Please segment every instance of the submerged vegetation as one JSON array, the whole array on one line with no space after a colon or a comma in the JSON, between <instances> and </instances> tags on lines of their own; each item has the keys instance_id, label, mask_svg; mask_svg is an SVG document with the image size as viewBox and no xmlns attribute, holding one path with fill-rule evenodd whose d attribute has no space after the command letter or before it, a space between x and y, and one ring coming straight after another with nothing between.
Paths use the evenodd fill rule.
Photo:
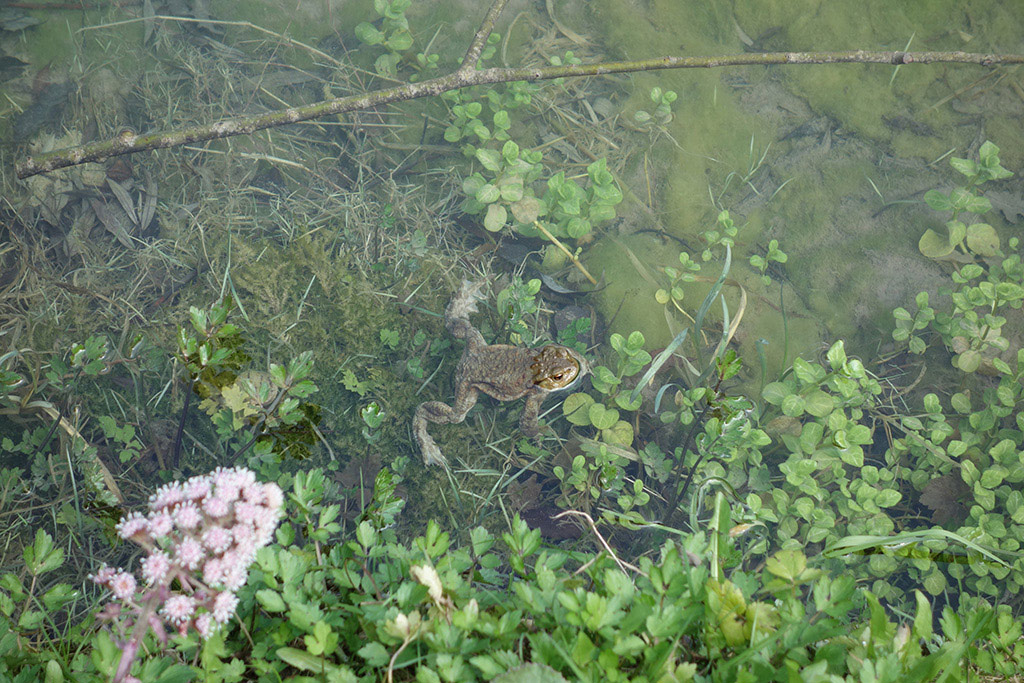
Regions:
<instances>
[{"instance_id":1,"label":"submerged vegetation","mask_svg":"<svg viewBox=\"0 0 1024 683\"><path fill-rule=\"evenodd\" d=\"M819 292L794 286L795 254L807 254L806 233L771 227L797 214L793 181L771 167L776 151L744 135L744 154L683 184L706 183L700 218L672 224L656 189L682 145L678 112L707 106L678 85L568 80L455 90L441 97L103 166L92 164L19 183L4 174L0 258L0 520L0 679L17 681L472 680L860 681L1013 680L1024 667L1024 276L1020 239L1010 231L1020 182L984 137L940 169L906 166L883 187L915 188L906 199L883 200L877 213L914 207L903 236L921 273L904 299L882 296L859 312L815 305ZM410 0L345 3L330 21L345 28L323 40L310 28L326 21L302 3L291 35L270 16L250 44L257 8L244 23L201 16L158 19L150 2L137 23L92 16L72 66L22 108L35 117L45 109L64 125L0 124L13 141L42 150L113 133L121 126L177 125L297 100L423 80L461 56L439 27L458 24L458 12L429 21ZM458 283L471 272L489 277L494 290L474 322L489 343L564 344L588 356L592 374L560 402L548 401L537 440L516 431L516 409L482 402L465 424L435 428L451 469L421 467L408 430L414 407L428 398L450 399L449 378L461 352L438 319ZM482 45L484 63L562 65L605 56L560 13L544 24L530 10ZM885 317L884 342L839 338L827 317L842 317L841 331ZM106 59L139 61L133 80L115 79L98 42L113 51ZM0 14L6 32L36 31L28 14ZM833 139L831 122L788 143L802 155L806 136ZM3 76L12 103L27 84Z\"/></svg>"}]
</instances>

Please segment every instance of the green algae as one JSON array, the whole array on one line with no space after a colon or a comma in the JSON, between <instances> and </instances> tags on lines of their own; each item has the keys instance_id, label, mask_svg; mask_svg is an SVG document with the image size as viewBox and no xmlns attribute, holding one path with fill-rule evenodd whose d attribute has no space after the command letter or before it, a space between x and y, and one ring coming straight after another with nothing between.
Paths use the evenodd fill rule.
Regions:
<instances>
[{"instance_id":1,"label":"green algae","mask_svg":"<svg viewBox=\"0 0 1024 683\"><path fill-rule=\"evenodd\" d=\"M623 114L648 106L646 95L652 84L680 93L668 131L679 146L659 141L648 153L649 166L622 175L635 185L638 178L656 188L654 202L666 230L690 245L692 254L704 249L699 234L711 225L719 208L729 208L743 226L736 245L733 275L746 281L743 262L771 237L791 256L784 270L794 290L789 300L823 325L814 333L849 339L852 352L873 351L891 327L891 310L922 290L936 292L942 270L919 255L915 242L939 217L912 201L925 189L944 186L952 177L946 164L929 165L952 148L962 150L977 134L979 122L1005 136L996 141L1021 151L1021 131L1012 118L970 103L952 108L949 95L967 90L990 71L963 65L882 66L878 65L822 65L759 69L637 73ZM910 49L992 51L1011 50L1017 45L1021 19L999 2L975 3L967 13L952 1L912 7L873 1L867 7L845 3L738 2L733 9L656 2L639 7L608 0L595 3L594 21L613 56L637 59L670 54L719 54L751 49L781 50L904 49L913 35ZM634 278L628 287L611 286L600 296L602 313L612 318L623 296L630 296L630 313L619 312L613 327L619 331L632 326L661 345L669 335L662 314L638 300L652 298L653 288L639 283L621 253L603 239L590 251L591 269ZM649 242L637 253L653 269L671 263L678 244ZM781 347L781 338L752 311L760 307L753 297L741 329ZM737 179L769 142L773 144L747 196L735 191ZM716 206L708 196L732 181L732 189ZM631 219L642 227L643 215Z\"/></svg>"}]
</instances>

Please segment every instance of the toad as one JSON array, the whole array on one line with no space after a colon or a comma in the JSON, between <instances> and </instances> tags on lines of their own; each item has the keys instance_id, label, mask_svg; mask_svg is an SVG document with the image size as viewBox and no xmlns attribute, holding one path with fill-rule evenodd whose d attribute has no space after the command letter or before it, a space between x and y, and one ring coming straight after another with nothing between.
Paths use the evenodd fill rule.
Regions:
<instances>
[{"instance_id":1,"label":"toad","mask_svg":"<svg viewBox=\"0 0 1024 683\"><path fill-rule=\"evenodd\" d=\"M540 405L549 393L569 388L589 370L585 359L573 349L560 345L550 344L538 349L501 344L489 345L469 320L469 315L477 312L476 303L481 297L480 291L486 281L464 282L446 309L444 317L446 327L452 335L465 341L466 345L456 369L454 402L451 406L438 401L423 402L417 407L413 420L413 433L425 463L447 465L446 458L427 431L427 423L450 424L463 422L469 410L474 406L481 391L501 402L527 397L519 424L522 433L532 438L539 433L538 420Z\"/></svg>"}]
</instances>

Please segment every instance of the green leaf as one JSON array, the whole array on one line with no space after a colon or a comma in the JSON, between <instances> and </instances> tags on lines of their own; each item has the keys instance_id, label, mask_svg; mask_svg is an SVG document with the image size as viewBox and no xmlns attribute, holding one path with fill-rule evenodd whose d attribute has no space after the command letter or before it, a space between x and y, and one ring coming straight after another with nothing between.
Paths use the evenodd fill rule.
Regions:
<instances>
[{"instance_id":1,"label":"green leaf","mask_svg":"<svg viewBox=\"0 0 1024 683\"><path fill-rule=\"evenodd\" d=\"M565 683L566 679L554 669L546 665L537 663L527 663L509 670L491 679L493 683Z\"/></svg>"},{"instance_id":2,"label":"green leaf","mask_svg":"<svg viewBox=\"0 0 1024 683\"><path fill-rule=\"evenodd\" d=\"M813 390L804 397L805 405L805 410L810 414L819 418L828 416L832 411L834 407L833 399L829 394L821 390Z\"/></svg>"},{"instance_id":3,"label":"green leaf","mask_svg":"<svg viewBox=\"0 0 1024 683\"><path fill-rule=\"evenodd\" d=\"M921 237L918 244L919 251L928 258L937 259L943 258L953 252L955 246L950 243L948 237L941 236L932 229L928 229Z\"/></svg>"},{"instance_id":4,"label":"green leaf","mask_svg":"<svg viewBox=\"0 0 1024 683\"><path fill-rule=\"evenodd\" d=\"M509 140L504 143L502 150L502 156L507 164L512 165L519 157L520 149L518 144L511 140Z\"/></svg>"},{"instance_id":5,"label":"green leaf","mask_svg":"<svg viewBox=\"0 0 1024 683\"><path fill-rule=\"evenodd\" d=\"M410 49L414 42L413 35L406 29L401 29L392 34L384 43L388 48L397 52L404 52Z\"/></svg>"},{"instance_id":6,"label":"green leaf","mask_svg":"<svg viewBox=\"0 0 1024 683\"><path fill-rule=\"evenodd\" d=\"M782 402L781 407L784 414L791 417L798 417L803 414L805 405L804 399L800 396L795 394L790 394L783 399Z\"/></svg>"},{"instance_id":7,"label":"green leaf","mask_svg":"<svg viewBox=\"0 0 1024 683\"><path fill-rule=\"evenodd\" d=\"M507 220L508 214L506 208L499 204L489 204L484 220L484 226L488 231L495 232L500 231L504 226Z\"/></svg>"},{"instance_id":8,"label":"green leaf","mask_svg":"<svg viewBox=\"0 0 1024 683\"><path fill-rule=\"evenodd\" d=\"M981 163L987 167L990 167L999 164L998 154L1000 150L998 146L988 140L986 140L979 149L978 155Z\"/></svg>"},{"instance_id":9,"label":"green leaf","mask_svg":"<svg viewBox=\"0 0 1024 683\"><path fill-rule=\"evenodd\" d=\"M804 453L809 455L814 453L821 441L823 434L824 428L822 424L817 422L807 422L803 427L799 440L800 448Z\"/></svg>"},{"instance_id":10,"label":"green leaf","mask_svg":"<svg viewBox=\"0 0 1024 683\"><path fill-rule=\"evenodd\" d=\"M256 599L265 610L269 612L283 612L287 610L287 606L281 594L276 591L269 589L261 589L256 592Z\"/></svg>"},{"instance_id":11,"label":"green leaf","mask_svg":"<svg viewBox=\"0 0 1024 683\"><path fill-rule=\"evenodd\" d=\"M788 582L795 582L805 570L807 565L806 557L801 551L792 549L790 550L781 550L771 557L766 560L764 569L773 575Z\"/></svg>"},{"instance_id":12,"label":"green leaf","mask_svg":"<svg viewBox=\"0 0 1024 683\"><path fill-rule=\"evenodd\" d=\"M968 373L972 373L976 371L980 365L981 361L981 356L979 352L975 350L968 350L956 357L954 361L956 366L964 372Z\"/></svg>"},{"instance_id":13,"label":"green leaf","mask_svg":"<svg viewBox=\"0 0 1024 683\"><path fill-rule=\"evenodd\" d=\"M524 196L524 186L521 178L505 178L500 184L500 196L502 200L510 203L520 201Z\"/></svg>"},{"instance_id":14,"label":"green leaf","mask_svg":"<svg viewBox=\"0 0 1024 683\"><path fill-rule=\"evenodd\" d=\"M936 190L930 190L924 195L924 200L929 207L936 211L950 211L953 207L948 196Z\"/></svg>"},{"instance_id":15,"label":"green leaf","mask_svg":"<svg viewBox=\"0 0 1024 683\"><path fill-rule=\"evenodd\" d=\"M54 547L52 537L42 529L37 529L34 543L24 548L23 555L26 567L31 575L38 576L60 567L64 561L64 552L62 548Z\"/></svg>"},{"instance_id":16,"label":"green leaf","mask_svg":"<svg viewBox=\"0 0 1024 683\"><path fill-rule=\"evenodd\" d=\"M950 160L951 166L957 171L964 175L970 177L978 174L979 168L979 164L972 160L953 157Z\"/></svg>"},{"instance_id":17,"label":"green leaf","mask_svg":"<svg viewBox=\"0 0 1024 683\"><path fill-rule=\"evenodd\" d=\"M837 371L845 365L847 358L845 351L843 342L840 340L833 344L827 353L827 359L832 369Z\"/></svg>"},{"instance_id":18,"label":"green leaf","mask_svg":"<svg viewBox=\"0 0 1024 683\"><path fill-rule=\"evenodd\" d=\"M988 212L992 209L991 202L985 197L976 195L968 199L965 206L966 210L972 213L979 214L983 214Z\"/></svg>"},{"instance_id":19,"label":"green leaf","mask_svg":"<svg viewBox=\"0 0 1024 683\"><path fill-rule=\"evenodd\" d=\"M951 407L959 413L964 415L969 414L972 410L970 399L967 394L958 392L952 395L951 400Z\"/></svg>"},{"instance_id":20,"label":"green leaf","mask_svg":"<svg viewBox=\"0 0 1024 683\"><path fill-rule=\"evenodd\" d=\"M948 240L951 245L955 247L961 244L967 233L967 227L962 221L948 221L946 225L948 233Z\"/></svg>"},{"instance_id":21,"label":"green leaf","mask_svg":"<svg viewBox=\"0 0 1024 683\"><path fill-rule=\"evenodd\" d=\"M995 256L998 252L1000 248L1000 240L994 228L988 224L982 223L977 223L967 227L966 236L967 247L972 252L981 256Z\"/></svg>"},{"instance_id":22,"label":"green leaf","mask_svg":"<svg viewBox=\"0 0 1024 683\"><path fill-rule=\"evenodd\" d=\"M820 366L815 366L798 356L793 363L793 369L796 376L803 384L808 385L816 384L821 378L822 373Z\"/></svg>"},{"instance_id":23,"label":"green leaf","mask_svg":"<svg viewBox=\"0 0 1024 683\"><path fill-rule=\"evenodd\" d=\"M359 40L367 45L376 45L384 42L384 34L369 23L365 22L358 23L353 31Z\"/></svg>"},{"instance_id":24,"label":"green leaf","mask_svg":"<svg viewBox=\"0 0 1024 683\"><path fill-rule=\"evenodd\" d=\"M883 489L874 500L879 507L884 508L891 507L897 504L902 499L902 495L899 491L892 489Z\"/></svg>"},{"instance_id":25,"label":"green leaf","mask_svg":"<svg viewBox=\"0 0 1024 683\"><path fill-rule=\"evenodd\" d=\"M572 394L566 398L562 405L563 414L569 422L578 426L586 426L591 424L589 413L589 407L595 403L594 399L588 394L580 392Z\"/></svg>"},{"instance_id":26,"label":"green leaf","mask_svg":"<svg viewBox=\"0 0 1024 683\"><path fill-rule=\"evenodd\" d=\"M595 403L588 407L588 414L591 424L599 429L611 429L619 419L619 410L606 408L603 404Z\"/></svg>"},{"instance_id":27,"label":"green leaf","mask_svg":"<svg viewBox=\"0 0 1024 683\"><path fill-rule=\"evenodd\" d=\"M601 431L601 438L606 442L627 447L631 446L634 438L634 432L631 424L623 420L618 420L612 427Z\"/></svg>"},{"instance_id":28,"label":"green leaf","mask_svg":"<svg viewBox=\"0 0 1024 683\"><path fill-rule=\"evenodd\" d=\"M389 654L382 644L376 641L371 641L358 650L358 654L366 661L368 666L378 668L382 668L388 665L390 658ZM278 651L279 656L281 651Z\"/></svg>"},{"instance_id":29,"label":"green leaf","mask_svg":"<svg viewBox=\"0 0 1024 683\"><path fill-rule=\"evenodd\" d=\"M784 399L794 393L792 388L783 382L771 382L765 386L762 392L762 396L767 403L774 405L780 405Z\"/></svg>"},{"instance_id":30,"label":"green leaf","mask_svg":"<svg viewBox=\"0 0 1024 683\"><path fill-rule=\"evenodd\" d=\"M476 192L475 197L477 200L483 204L490 204L501 198L501 192L495 184L486 183Z\"/></svg>"},{"instance_id":31,"label":"green leaf","mask_svg":"<svg viewBox=\"0 0 1024 683\"><path fill-rule=\"evenodd\" d=\"M499 172L501 168L501 158L499 152L492 149L478 148L475 153L475 157L485 169L495 173Z\"/></svg>"},{"instance_id":32,"label":"green leaf","mask_svg":"<svg viewBox=\"0 0 1024 683\"><path fill-rule=\"evenodd\" d=\"M522 224L532 224L542 214L543 206L542 202L538 198L531 196L526 196L511 205L512 214L516 221Z\"/></svg>"}]
</instances>

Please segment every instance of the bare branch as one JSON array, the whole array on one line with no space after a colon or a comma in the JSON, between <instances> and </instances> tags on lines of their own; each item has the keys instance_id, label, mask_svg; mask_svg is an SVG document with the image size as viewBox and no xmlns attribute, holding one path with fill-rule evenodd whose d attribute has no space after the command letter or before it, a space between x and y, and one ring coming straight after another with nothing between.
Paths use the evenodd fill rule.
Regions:
<instances>
[{"instance_id":1,"label":"bare branch","mask_svg":"<svg viewBox=\"0 0 1024 683\"><path fill-rule=\"evenodd\" d=\"M495 0L492 6L474 37L458 70L460 72L466 72L474 70L477 66L482 52L498 18L508 0Z\"/></svg>"},{"instance_id":2,"label":"bare branch","mask_svg":"<svg viewBox=\"0 0 1024 683\"><path fill-rule=\"evenodd\" d=\"M216 123L165 132L139 135L124 133L115 138L26 158L16 166L17 176L23 178L78 164L102 160L109 157L250 133L271 127L295 123L355 110L368 109L391 103L436 95L468 86L517 81L533 81L663 69L708 68L757 65L867 63L894 65L909 65L939 63L962 63L988 66L1024 63L1024 54L986 54L959 52L846 51L842 52L782 52L700 57L668 56L654 59L542 67L495 68L480 70L463 70L468 60L456 71L448 75L417 83L412 83L355 96L349 96L257 115L223 120ZM505 1L496 0L493 10Z\"/></svg>"}]
</instances>

